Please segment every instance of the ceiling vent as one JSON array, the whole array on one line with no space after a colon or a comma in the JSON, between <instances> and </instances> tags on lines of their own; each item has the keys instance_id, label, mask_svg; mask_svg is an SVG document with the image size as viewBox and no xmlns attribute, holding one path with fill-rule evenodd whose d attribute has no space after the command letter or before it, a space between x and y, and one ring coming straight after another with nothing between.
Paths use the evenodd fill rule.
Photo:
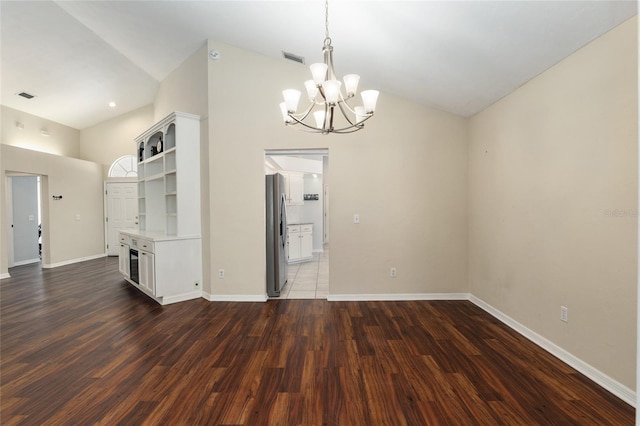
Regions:
<instances>
[{"instance_id":1,"label":"ceiling vent","mask_svg":"<svg viewBox=\"0 0 640 426\"><path fill-rule=\"evenodd\" d=\"M25 92L22 92L17 94L17 95L23 97L27 99L31 99L35 97L35 96Z\"/></svg>"},{"instance_id":2,"label":"ceiling vent","mask_svg":"<svg viewBox=\"0 0 640 426\"><path fill-rule=\"evenodd\" d=\"M282 51L283 55L283 56L285 59L293 61L298 63L303 64L305 63L304 58L304 57L287 52Z\"/></svg>"}]
</instances>

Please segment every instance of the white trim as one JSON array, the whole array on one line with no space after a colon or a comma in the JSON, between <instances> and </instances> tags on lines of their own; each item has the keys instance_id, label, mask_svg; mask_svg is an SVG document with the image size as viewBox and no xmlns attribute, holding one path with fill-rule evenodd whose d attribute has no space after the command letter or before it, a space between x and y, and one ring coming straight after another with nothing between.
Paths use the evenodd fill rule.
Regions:
<instances>
[{"instance_id":1,"label":"white trim","mask_svg":"<svg viewBox=\"0 0 640 426\"><path fill-rule=\"evenodd\" d=\"M9 273L3 273L5 274L0 274L0 279L6 279L11 277Z\"/></svg>"},{"instance_id":2,"label":"white trim","mask_svg":"<svg viewBox=\"0 0 640 426\"><path fill-rule=\"evenodd\" d=\"M160 301L161 305L166 305L184 301L196 299L202 297L202 291L193 291L195 292L186 293L178 295L170 296L164 296L160 298L161 302ZM151 297L155 299L159 299L152 296Z\"/></svg>"},{"instance_id":3,"label":"white trim","mask_svg":"<svg viewBox=\"0 0 640 426\"><path fill-rule=\"evenodd\" d=\"M421 293L397 294L391 293L393 294L329 294L327 297L327 301L399 301L422 300L469 300L470 294L466 293Z\"/></svg>"},{"instance_id":4,"label":"white trim","mask_svg":"<svg viewBox=\"0 0 640 426\"><path fill-rule=\"evenodd\" d=\"M42 267L46 269L50 268L54 268L67 265L95 259L96 259L108 256L107 255L106 253L101 253L103 254L99 254L80 258L72 259L60 262L49 264L45 264L43 263Z\"/></svg>"},{"instance_id":5,"label":"white trim","mask_svg":"<svg viewBox=\"0 0 640 426\"><path fill-rule=\"evenodd\" d=\"M636 407L636 392L593 367L542 336L531 330L477 297L470 295L469 301L473 303L543 349L586 376L597 384L632 406Z\"/></svg>"},{"instance_id":6,"label":"white trim","mask_svg":"<svg viewBox=\"0 0 640 426\"><path fill-rule=\"evenodd\" d=\"M202 297L207 300L213 302L265 302L269 299L266 294L247 295L224 295L216 294L214 295L206 292L202 292Z\"/></svg>"},{"instance_id":7,"label":"white trim","mask_svg":"<svg viewBox=\"0 0 640 426\"><path fill-rule=\"evenodd\" d=\"M15 262L14 262L13 266L20 266L35 263L40 262L40 258L33 258L35 259L31 259Z\"/></svg>"}]
</instances>

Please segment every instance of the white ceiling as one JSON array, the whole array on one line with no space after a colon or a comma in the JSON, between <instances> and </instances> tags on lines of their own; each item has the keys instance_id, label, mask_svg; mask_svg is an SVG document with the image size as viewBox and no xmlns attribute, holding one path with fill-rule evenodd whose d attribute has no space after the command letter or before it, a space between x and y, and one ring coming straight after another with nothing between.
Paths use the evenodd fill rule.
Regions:
<instances>
[{"instance_id":1,"label":"white ceiling","mask_svg":"<svg viewBox=\"0 0 640 426\"><path fill-rule=\"evenodd\" d=\"M324 37L324 2L312 0L299 1L0 1L2 104L79 129L87 127L153 102L159 83L210 38L276 58L282 58L282 50L306 57L307 64L321 61L321 48ZM366 1L331 0L329 7L329 23L338 75L355 72L361 75L360 87L377 89L464 116L477 113L578 49L638 13L636 1ZM37 96L32 101L16 96L22 90ZM118 103L117 109L106 106L112 99Z\"/></svg>"}]
</instances>

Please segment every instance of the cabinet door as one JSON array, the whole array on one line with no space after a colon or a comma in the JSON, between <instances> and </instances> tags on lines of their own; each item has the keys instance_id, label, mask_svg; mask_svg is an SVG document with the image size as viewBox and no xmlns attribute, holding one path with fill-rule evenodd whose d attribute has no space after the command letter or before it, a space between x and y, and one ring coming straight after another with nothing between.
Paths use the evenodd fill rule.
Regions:
<instances>
[{"instance_id":1,"label":"cabinet door","mask_svg":"<svg viewBox=\"0 0 640 426\"><path fill-rule=\"evenodd\" d=\"M301 232L299 240L300 240L300 258L311 258L313 249L313 241L312 232Z\"/></svg>"},{"instance_id":2,"label":"cabinet door","mask_svg":"<svg viewBox=\"0 0 640 426\"><path fill-rule=\"evenodd\" d=\"M303 197L304 189L304 182L302 176L294 175L289 176L289 190L290 204L295 205L304 205L304 195Z\"/></svg>"},{"instance_id":3,"label":"cabinet door","mask_svg":"<svg viewBox=\"0 0 640 426\"><path fill-rule=\"evenodd\" d=\"M300 251L301 241L299 232L294 232L292 233L288 233L287 243L288 249L288 262L295 261L300 259Z\"/></svg>"},{"instance_id":4,"label":"cabinet door","mask_svg":"<svg viewBox=\"0 0 640 426\"><path fill-rule=\"evenodd\" d=\"M129 264L129 245L120 243L119 252L119 270L124 276L128 278L130 277Z\"/></svg>"},{"instance_id":5,"label":"cabinet door","mask_svg":"<svg viewBox=\"0 0 640 426\"><path fill-rule=\"evenodd\" d=\"M152 294L155 294L155 269L154 254L142 251L139 251L139 259L138 263L139 267L139 283L140 287Z\"/></svg>"}]
</instances>

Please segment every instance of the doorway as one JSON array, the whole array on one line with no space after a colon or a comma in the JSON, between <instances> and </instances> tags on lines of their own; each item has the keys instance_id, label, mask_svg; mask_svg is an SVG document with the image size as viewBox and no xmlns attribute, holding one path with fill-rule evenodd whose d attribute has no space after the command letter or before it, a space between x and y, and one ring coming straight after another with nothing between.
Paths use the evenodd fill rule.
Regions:
<instances>
[{"instance_id":1,"label":"doorway","mask_svg":"<svg viewBox=\"0 0 640 426\"><path fill-rule=\"evenodd\" d=\"M328 198L329 172L329 149L315 149L311 150L265 150L265 174L281 173L285 176L287 195L287 246L285 258L287 259L287 283L279 298L296 299L326 299L329 293L329 246L328 241L329 207Z\"/></svg>"},{"instance_id":2,"label":"doorway","mask_svg":"<svg viewBox=\"0 0 640 426\"><path fill-rule=\"evenodd\" d=\"M40 177L36 175L20 174L12 174L7 176L7 196L9 229L8 236L8 268L27 264L40 262L42 257L42 218Z\"/></svg>"}]
</instances>

